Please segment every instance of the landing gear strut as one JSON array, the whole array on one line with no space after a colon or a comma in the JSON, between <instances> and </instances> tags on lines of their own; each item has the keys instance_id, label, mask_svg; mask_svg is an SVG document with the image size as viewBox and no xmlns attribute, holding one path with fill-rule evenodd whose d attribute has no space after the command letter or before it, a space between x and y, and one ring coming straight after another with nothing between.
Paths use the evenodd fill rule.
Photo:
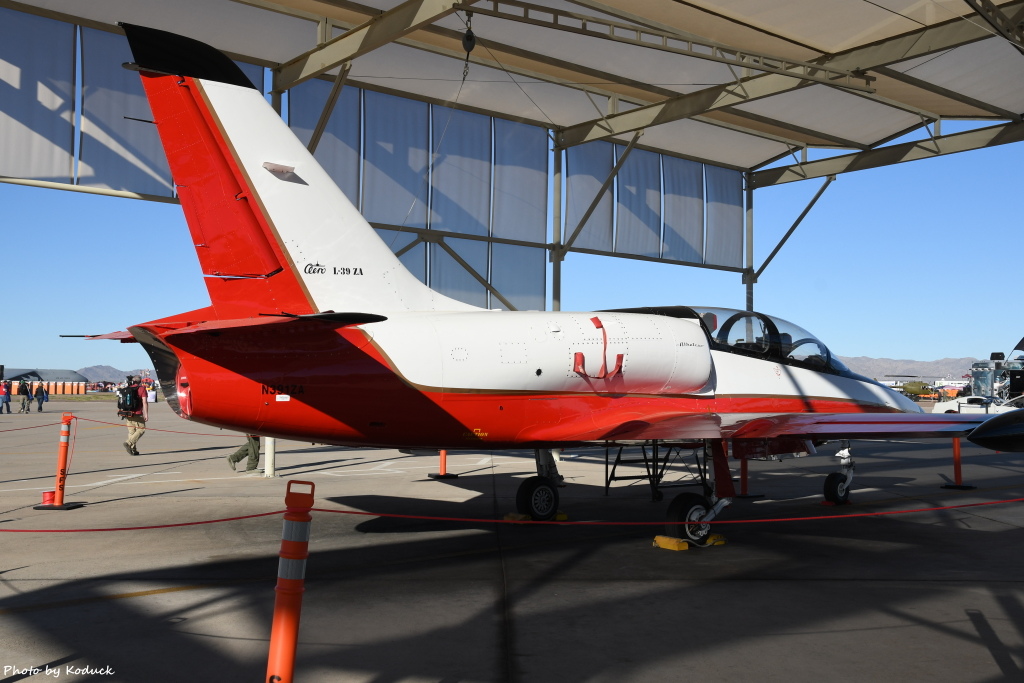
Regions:
<instances>
[{"instance_id":1,"label":"landing gear strut","mask_svg":"<svg viewBox=\"0 0 1024 683\"><path fill-rule=\"evenodd\" d=\"M517 490L516 501L517 510L520 514L527 515L537 521L546 521L554 518L558 511L559 496L558 489L564 478L557 472L557 464L551 449L535 449L535 456L538 474L523 481Z\"/></svg>"},{"instance_id":2,"label":"landing gear strut","mask_svg":"<svg viewBox=\"0 0 1024 683\"><path fill-rule=\"evenodd\" d=\"M702 455L698 455L697 466L704 494L683 493L674 498L667 511L666 534L672 537L683 539L695 545L705 545L711 536L710 522L732 503L735 493L727 460L727 446L724 440L706 441ZM713 478L708 476L709 445L711 456Z\"/></svg>"}]
</instances>

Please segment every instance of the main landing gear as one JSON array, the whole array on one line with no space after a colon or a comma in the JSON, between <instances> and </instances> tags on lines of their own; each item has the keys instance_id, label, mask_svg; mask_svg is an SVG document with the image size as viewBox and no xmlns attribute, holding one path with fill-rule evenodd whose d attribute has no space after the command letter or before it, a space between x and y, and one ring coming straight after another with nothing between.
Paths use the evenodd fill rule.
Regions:
<instances>
[{"instance_id":1,"label":"main landing gear","mask_svg":"<svg viewBox=\"0 0 1024 683\"><path fill-rule=\"evenodd\" d=\"M681 539L698 546L707 544L712 537L710 522L720 515L724 509L732 503L735 493L727 460L727 448L724 441L713 440L705 442L703 452L697 456L697 468L704 494L682 493L674 498L667 511L666 532L668 536ZM711 463L710 476L709 475L709 450Z\"/></svg>"},{"instance_id":2,"label":"main landing gear","mask_svg":"<svg viewBox=\"0 0 1024 683\"><path fill-rule=\"evenodd\" d=\"M557 466L554 455L551 449L535 449L535 457L538 474L523 481L519 486L516 497L516 506L519 513L528 516L537 521L545 521L553 519L558 512L559 495L558 490L564 478L558 473Z\"/></svg>"}]
</instances>

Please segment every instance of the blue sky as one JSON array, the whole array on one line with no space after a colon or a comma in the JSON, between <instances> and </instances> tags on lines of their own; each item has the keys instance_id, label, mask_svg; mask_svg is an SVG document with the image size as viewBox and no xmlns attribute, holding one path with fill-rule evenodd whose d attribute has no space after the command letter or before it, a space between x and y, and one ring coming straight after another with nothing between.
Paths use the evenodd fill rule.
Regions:
<instances>
[{"instance_id":1,"label":"blue sky","mask_svg":"<svg viewBox=\"0 0 1024 683\"><path fill-rule=\"evenodd\" d=\"M838 355L933 360L946 357L987 357L991 351L1009 351L1024 334L1020 311L1020 271L1013 265L1020 233L1014 173L1023 148L1020 143L838 176L755 286L755 309L796 322L819 337ZM107 364L123 369L149 366L148 357L137 344L59 338L59 334L95 334L124 329L129 325L204 306L208 299L180 206L0 184L0 203L4 208L4 287L0 307L4 324L0 361L10 367L76 368ZM677 303L743 308L746 293L738 274L570 253L563 270L563 311ZM761 264L820 186L820 179L755 191L756 265Z\"/></svg>"}]
</instances>

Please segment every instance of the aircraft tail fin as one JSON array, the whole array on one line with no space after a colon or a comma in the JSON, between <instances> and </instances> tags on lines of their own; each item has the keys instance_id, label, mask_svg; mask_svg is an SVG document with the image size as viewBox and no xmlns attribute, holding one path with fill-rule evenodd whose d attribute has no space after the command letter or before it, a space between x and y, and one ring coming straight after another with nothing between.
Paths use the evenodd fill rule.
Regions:
<instances>
[{"instance_id":1,"label":"aircraft tail fin","mask_svg":"<svg viewBox=\"0 0 1024 683\"><path fill-rule=\"evenodd\" d=\"M433 292L408 272L239 68L226 55L203 43L154 29L122 23L136 62L129 67L139 70L206 281L216 317L226 319L283 311L305 314L333 311L469 310L475 308Z\"/></svg>"}]
</instances>

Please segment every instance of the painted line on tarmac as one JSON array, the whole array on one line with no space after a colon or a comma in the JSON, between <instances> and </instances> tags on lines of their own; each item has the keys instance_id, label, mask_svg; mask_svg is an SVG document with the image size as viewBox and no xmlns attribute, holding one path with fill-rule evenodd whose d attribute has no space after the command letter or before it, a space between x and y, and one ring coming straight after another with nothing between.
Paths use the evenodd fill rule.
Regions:
<instances>
[{"instance_id":1,"label":"painted line on tarmac","mask_svg":"<svg viewBox=\"0 0 1024 683\"><path fill-rule=\"evenodd\" d=\"M79 488L86 488L104 485L123 485L144 484L175 483L195 481L206 481L226 479L245 479L236 475L235 477L195 477L186 479L147 481L126 481L117 479L110 481L85 484L70 484L66 485L66 489ZM51 485L44 487L38 487L11 489L0 489L0 492L38 491L50 490L54 487ZM156 476L164 473L163 472L147 473ZM145 475L135 475L138 476L147 476Z\"/></svg>"},{"instance_id":2,"label":"painted line on tarmac","mask_svg":"<svg viewBox=\"0 0 1024 683\"><path fill-rule=\"evenodd\" d=\"M343 471L338 471L334 470L320 472L324 474L337 477L356 476L371 476L375 474L404 474L412 470L437 470L437 464L423 466L405 466L400 469L384 469L380 466L367 469L347 469ZM493 466L511 466L523 464L520 460L505 462L495 462ZM449 465L448 469L453 469ZM465 466L474 466L471 464ZM456 467L460 467L457 463Z\"/></svg>"},{"instance_id":3,"label":"painted line on tarmac","mask_svg":"<svg viewBox=\"0 0 1024 683\"><path fill-rule=\"evenodd\" d=\"M198 584L194 585L180 586L166 588L109 595L72 599L54 602L8 608L0 608L0 615L14 614L65 607L70 607L99 602L140 597L186 591L208 589L221 587L225 584Z\"/></svg>"}]
</instances>

